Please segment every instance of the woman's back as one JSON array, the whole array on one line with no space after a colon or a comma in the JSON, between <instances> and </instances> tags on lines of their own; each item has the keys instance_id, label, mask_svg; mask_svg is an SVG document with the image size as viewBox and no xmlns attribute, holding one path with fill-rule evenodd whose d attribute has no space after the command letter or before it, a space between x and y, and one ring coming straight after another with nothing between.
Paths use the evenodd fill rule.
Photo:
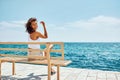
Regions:
<instances>
[{"instance_id":1,"label":"woman's back","mask_svg":"<svg viewBox=\"0 0 120 80\"><path fill-rule=\"evenodd\" d=\"M40 49L40 44L28 44L28 48L36 49ZM29 34L28 38L28 42L39 42L40 41L39 37L37 40L32 40Z\"/></svg>"}]
</instances>

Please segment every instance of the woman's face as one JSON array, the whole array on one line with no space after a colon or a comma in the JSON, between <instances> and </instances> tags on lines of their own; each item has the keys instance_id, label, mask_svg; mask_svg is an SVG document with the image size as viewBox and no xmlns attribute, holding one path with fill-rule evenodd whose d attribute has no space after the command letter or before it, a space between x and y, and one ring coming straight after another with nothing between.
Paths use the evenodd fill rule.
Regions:
<instances>
[{"instance_id":1,"label":"woman's face","mask_svg":"<svg viewBox=\"0 0 120 80\"><path fill-rule=\"evenodd\" d=\"M35 31L37 29L38 25L37 26L37 21L33 21L31 24L32 27Z\"/></svg>"}]
</instances>

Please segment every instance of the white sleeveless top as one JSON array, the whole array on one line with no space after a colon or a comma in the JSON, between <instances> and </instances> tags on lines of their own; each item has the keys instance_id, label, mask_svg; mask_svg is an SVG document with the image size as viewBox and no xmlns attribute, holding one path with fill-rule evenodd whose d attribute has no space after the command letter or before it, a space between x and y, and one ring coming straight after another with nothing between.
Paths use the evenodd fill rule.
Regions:
<instances>
[{"instance_id":1,"label":"white sleeveless top","mask_svg":"<svg viewBox=\"0 0 120 80\"><path fill-rule=\"evenodd\" d=\"M36 52L32 51L28 51L28 55L38 55L36 56L40 55L38 56L44 56L44 52L36 51L38 52L34 51ZM36 49L40 49L40 44L28 44L28 48ZM31 36L29 34L28 41L31 42L39 42L40 41L39 38L37 40L33 40L29 37Z\"/></svg>"},{"instance_id":2,"label":"white sleeveless top","mask_svg":"<svg viewBox=\"0 0 120 80\"><path fill-rule=\"evenodd\" d=\"M28 44L28 48L36 49L40 49L40 44ZM40 41L39 38L36 40L32 40L29 35L28 40L30 42L39 42Z\"/></svg>"}]
</instances>

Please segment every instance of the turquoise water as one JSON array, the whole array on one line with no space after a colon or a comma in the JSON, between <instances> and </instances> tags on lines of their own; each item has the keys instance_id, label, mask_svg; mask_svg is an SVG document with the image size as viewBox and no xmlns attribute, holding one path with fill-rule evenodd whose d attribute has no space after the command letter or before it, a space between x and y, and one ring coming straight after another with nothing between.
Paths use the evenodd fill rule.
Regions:
<instances>
[{"instance_id":1,"label":"turquoise water","mask_svg":"<svg viewBox=\"0 0 120 80\"><path fill-rule=\"evenodd\" d=\"M72 42L74 43L64 43L65 57L65 59L70 60L72 60L72 63L66 67L82 68L91 69L105 70L112 71L120 71L120 43L76 43ZM1 53L8 54L23 55L27 55L27 52L23 52L15 51L17 52L9 51L0 51L0 55ZM19 48L27 48L27 45L22 45L23 44L19 45L0 45L0 47L7 47L14 48L12 47ZM60 54L58 53L51 53L51 56L60 56ZM55 49L59 49L59 46L57 45L54 46ZM42 44L41 48L45 48L44 44L43 46Z\"/></svg>"}]
</instances>

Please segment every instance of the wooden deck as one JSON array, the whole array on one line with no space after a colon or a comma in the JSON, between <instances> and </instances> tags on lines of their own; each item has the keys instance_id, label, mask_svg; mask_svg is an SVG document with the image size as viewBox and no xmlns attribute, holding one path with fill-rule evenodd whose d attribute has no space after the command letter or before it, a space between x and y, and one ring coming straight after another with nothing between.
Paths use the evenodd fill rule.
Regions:
<instances>
[{"instance_id":1,"label":"wooden deck","mask_svg":"<svg viewBox=\"0 0 120 80\"><path fill-rule=\"evenodd\" d=\"M13 64L6 62L4 63L2 63L2 80L47 80L47 66L43 65L36 65L30 64L16 63L16 75L12 76L12 68L11 70L12 66L11 65ZM84 69L72 68L64 67L60 67L61 71L60 69L60 80L120 80L120 72L108 71L94 70ZM57 80L56 77L57 79L56 74L52 76L51 79L52 80ZM56 71L56 67L52 67L55 69Z\"/></svg>"}]
</instances>

